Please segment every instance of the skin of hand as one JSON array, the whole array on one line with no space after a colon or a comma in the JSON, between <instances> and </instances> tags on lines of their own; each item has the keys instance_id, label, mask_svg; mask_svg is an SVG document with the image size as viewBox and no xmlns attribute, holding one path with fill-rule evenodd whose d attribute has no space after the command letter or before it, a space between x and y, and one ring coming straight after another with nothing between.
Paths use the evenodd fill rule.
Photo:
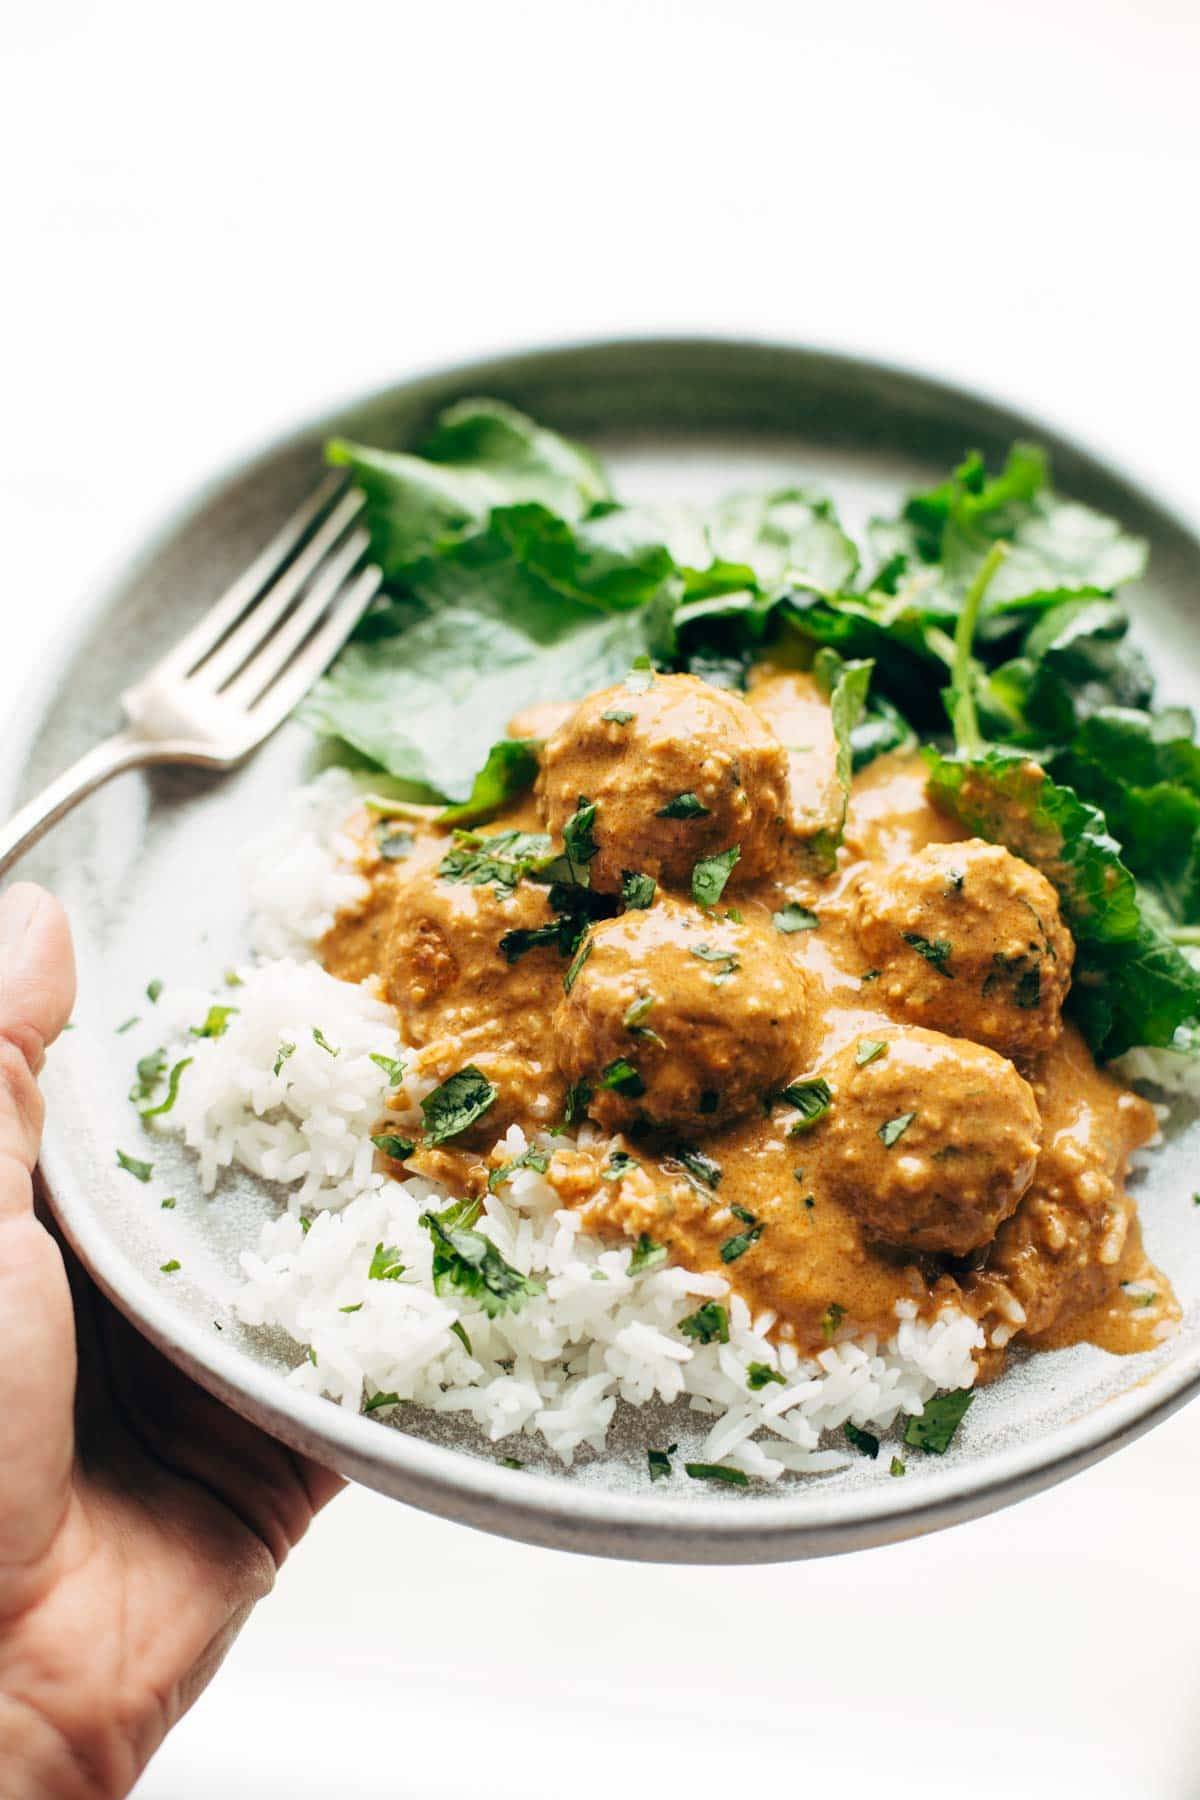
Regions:
<instances>
[{"instance_id":1,"label":"skin of hand","mask_svg":"<svg viewBox=\"0 0 1200 1800\"><path fill-rule=\"evenodd\" d=\"M21 883L0 896L0 1793L8 1800L107 1800L127 1793L165 1734L201 1693L287 1554L342 1482L242 1421L186 1380L108 1305L36 1214L34 1172L44 1114L36 1077L75 1000L73 953L65 915L49 894Z\"/></svg>"}]
</instances>

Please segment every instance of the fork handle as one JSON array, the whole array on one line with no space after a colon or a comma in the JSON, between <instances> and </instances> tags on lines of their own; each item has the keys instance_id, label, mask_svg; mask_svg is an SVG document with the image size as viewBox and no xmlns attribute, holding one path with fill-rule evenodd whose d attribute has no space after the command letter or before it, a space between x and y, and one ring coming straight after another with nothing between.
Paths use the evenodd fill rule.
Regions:
<instances>
[{"instance_id":1,"label":"fork handle","mask_svg":"<svg viewBox=\"0 0 1200 1800\"><path fill-rule=\"evenodd\" d=\"M145 740L126 732L120 732L92 748L19 810L0 830L0 877L6 875L16 861L77 804L118 773L154 759Z\"/></svg>"}]
</instances>

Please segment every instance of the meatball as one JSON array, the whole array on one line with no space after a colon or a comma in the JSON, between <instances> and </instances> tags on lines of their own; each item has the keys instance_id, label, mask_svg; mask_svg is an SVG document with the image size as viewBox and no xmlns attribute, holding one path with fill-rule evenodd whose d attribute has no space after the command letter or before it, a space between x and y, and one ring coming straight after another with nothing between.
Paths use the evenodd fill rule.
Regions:
<instances>
[{"instance_id":1,"label":"meatball","mask_svg":"<svg viewBox=\"0 0 1200 1800\"><path fill-rule=\"evenodd\" d=\"M914 1027L853 1039L832 1060L826 1076L834 1097L819 1140L821 1165L832 1196L858 1219L868 1239L913 1250L964 1255L990 1242L1001 1223L1013 1213L1032 1180L1041 1142L1041 1123L1033 1091L1009 1061L977 1044Z\"/></svg>"},{"instance_id":2,"label":"meatball","mask_svg":"<svg viewBox=\"0 0 1200 1800\"><path fill-rule=\"evenodd\" d=\"M737 846L740 856L729 880L732 887L764 877L777 859L785 830L789 774L787 753L777 737L743 698L687 675L656 675L648 686L621 684L587 698L545 745L536 789L546 828L559 835L583 798L597 804L593 830L596 851L589 865L591 885L600 892L618 892L624 871L645 872L669 887L687 889L696 861Z\"/></svg>"},{"instance_id":3,"label":"meatball","mask_svg":"<svg viewBox=\"0 0 1200 1800\"><path fill-rule=\"evenodd\" d=\"M688 1133L707 1132L755 1108L803 1064L810 1049L809 983L767 921L720 919L664 897L650 910L634 910L593 927L586 957L554 1017L558 1064L569 1081L589 1088L591 1116L608 1129L622 1129L640 1122Z\"/></svg>"},{"instance_id":4,"label":"meatball","mask_svg":"<svg viewBox=\"0 0 1200 1800\"><path fill-rule=\"evenodd\" d=\"M862 952L879 974L876 995L883 1008L910 1021L974 1039L1012 1057L1029 1058L1048 1050L1059 1037L1074 954L1073 940L1062 922L1057 895L1047 879L1001 846L978 840L930 845L895 865L870 868L859 881L853 897L854 920Z\"/></svg>"}]
</instances>

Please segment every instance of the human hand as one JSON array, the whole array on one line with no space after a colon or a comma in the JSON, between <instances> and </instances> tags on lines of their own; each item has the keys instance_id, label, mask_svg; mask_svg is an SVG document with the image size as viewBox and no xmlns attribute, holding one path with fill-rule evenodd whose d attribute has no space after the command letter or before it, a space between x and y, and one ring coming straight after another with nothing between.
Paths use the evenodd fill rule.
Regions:
<instances>
[{"instance_id":1,"label":"human hand","mask_svg":"<svg viewBox=\"0 0 1200 1800\"><path fill-rule=\"evenodd\" d=\"M73 1006L75 985L69 928L59 904L36 887L21 883L0 896L0 1791L7 1800L105 1800L127 1793L164 1735L203 1690L289 1550L341 1483L230 1413L184 1378L117 1315L35 1215L33 1174L42 1128L42 1102L35 1076Z\"/></svg>"}]
</instances>

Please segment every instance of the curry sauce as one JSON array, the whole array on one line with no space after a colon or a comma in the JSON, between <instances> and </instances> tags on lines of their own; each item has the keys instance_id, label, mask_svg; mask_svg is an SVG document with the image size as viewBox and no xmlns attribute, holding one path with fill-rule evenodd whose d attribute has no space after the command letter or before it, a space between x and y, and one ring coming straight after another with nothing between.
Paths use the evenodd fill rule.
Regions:
<instances>
[{"instance_id":1,"label":"curry sauce","mask_svg":"<svg viewBox=\"0 0 1200 1800\"><path fill-rule=\"evenodd\" d=\"M1034 869L998 846L967 839L929 802L919 756L881 756L854 779L846 808L828 705L808 674L765 666L753 671L745 698L684 676L640 676L572 707L539 709L540 772L534 793L475 833L457 835L429 820L356 821L366 893L323 940L323 962L335 976L378 984L415 1053L408 1076L440 1082L470 1064L496 1091L485 1118L452 1144L415 1150L405 1166L479 1193L503 1158L495 1141L515 1122L530 1136L573 1124L576 1140L557 1139L546 1178L597 1234L650 1240L689 1268L720 1271L773 1331L807 1350L866 1331L889 1337L901 1299L928 1315L953 1302L982 1325L981 1375L996 1373L1012 1340L1050 1347L1083 1337L1119 1352L1149 1348L1179 1316L1168 1283L1146 1262L1125 1178L1132 1153L1157 1131L1153 1108L1099 1069L1063 1010L1074 951L1052 888Z\"/></svg>"}]
</instances>

